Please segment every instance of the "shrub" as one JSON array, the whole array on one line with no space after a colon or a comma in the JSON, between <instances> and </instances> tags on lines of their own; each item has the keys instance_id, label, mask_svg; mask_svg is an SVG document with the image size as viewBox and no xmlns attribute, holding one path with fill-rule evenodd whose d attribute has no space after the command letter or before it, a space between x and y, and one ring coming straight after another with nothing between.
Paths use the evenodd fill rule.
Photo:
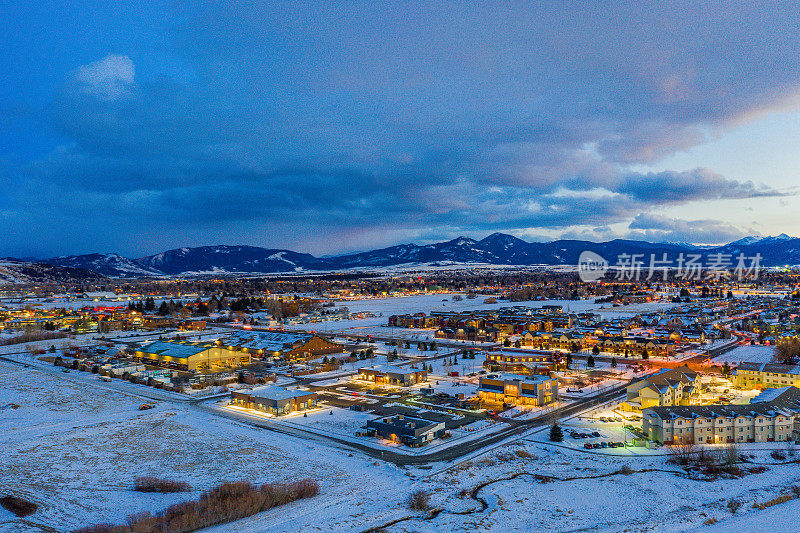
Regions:
<instances>
[{"instance_id":1,"label":"shrub","mask_svg":"<svg viewBox=\"0 0 800 533\"><path fill-rule=\"evenodd\" d=\"M315 480L306 479L289 483L272 483L259 486L244 482L225 483L216 488L203 493L198 500L179 503L153 515L147 512L135 514L128 517L125 525L100 524L79 529L77 533L185 533L241 519L296 500L316 496L320 490Z\"/></svg>"},{"instance_id":2,"label":"shrub","mask_svg":"<svg viewBox=\"0 0 800 533\"><path fill-rule=\"evenodd\" d=\"M423 511L428 509L429 505L429 495L425 491L421 490L417 490L410 495L408 501L408 505L409 509L416 511Z\"/></svg>"},{"instance_id":3,"label":"shrub","mask_svg":"<svg viewBox=\"0 0 800 533\"><path fill-rule=\"evenodd\" d=\"M39 507L34 503L12 495L8 495L0 498L0 505L20 518L28 516L34 513Z\"/></svg>"},{"instance_id":4,"label":"shrub","mask_svg":"<svg viewBox=\"0 0 800 533\"><path fill-rule=\"evenodd\" d=\"M529 458L533 458L533 455L523 449L519 449L515 451L515 454L520 458L526 459Z\"/></svg>"},{"instance_id":5,"label":"shrub","mask_svg":"<svg viewBox=\"0 0 800 533\"><path fill-rule=\"evenodd\" d=\"M549 439L553 442L563 442L563 432L561 428L557 424L553 424L550 429Z\"/></svg>"},{"instance_id":6,"label":"shrub","mask_svg":"<svg viewBox=\"0 0 800 533\"><path fill-rule=\"evenodd\" d=\"M730 499L727 504L727 508L729 509L732 514L735 514L742 504L741 501L734 499Z\"/></svg>"},{"instance_id":7,"label":"shrub","mask_svg":"<svg viewBox=\"0 0 800 533\"><path fill-rule=\"evenodd\" d=\"M630 466L626 464L621 467L618 471L619 474L628 475L630 475L634 473L634 471Z\"/></svg>"},{"instance_id":8,"label":"shrub","mask_svg":"<svg viewBox=\"0 0 800 533\"><path fill-rule=\"evenodd\" d=\"M138 477L135 481L134 490L141 492L157 492L164 493L187 492L191 492L191 487L185 482L162 479L151 477Z\"/></svg>"},{"instance_id":9,"label":"shrub","mask_svg":"<svg viewBox=\"0 0 800 533\"><path fill-rule=\"evenodd\" d=\"M787 456L786 455L783 451L779 450L773 450L770 454L771 457L776 460L782 461L786 460Z\"/></svg>"}]
</instances>

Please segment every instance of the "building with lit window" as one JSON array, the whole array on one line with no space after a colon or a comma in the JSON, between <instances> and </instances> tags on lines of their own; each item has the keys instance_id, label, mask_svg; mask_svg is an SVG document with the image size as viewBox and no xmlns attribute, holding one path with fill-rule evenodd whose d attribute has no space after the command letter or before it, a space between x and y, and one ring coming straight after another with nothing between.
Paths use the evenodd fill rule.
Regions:
<instances>
[{"instance_id":1,"label":"building with lit window","mask_svg":"<svg viewBox=\"0 0 800 533\"><path fill-rule=\"evenodd\" d=\"M796 440L799 432L795 425L800 423L800 389L793 387L786 387L781 389L771 389L753 399L750 404L733 405L675 406L654 407L643 410L643 432L650 440L665 444L679 444L683 443L702 444L761 442Z\"/></svg>"},{"instance_id":2,"label":"building with lit window","mask_svg":"<svg viewBox=\"0 0 800 533\"><path fill-rule=\"evenodd\" d=\"M409 386L427 381L427 372L424 370L420 370L409 368L407 369L391 365L377 365L370 367L359 368L358 373L356 377L361 380L373 382L377 384L385 384L405 386Z\"/></svg>"},{"instance_id":3,"label":"building with lit window","mask_svg":"<svg viewBox=\"0 0 800 533\"><path fill-rule=\"evenodd\" d=\"M551 403L557 399L558 391L557 380L548 376L538 375L498 374L490 374L480 378L478 390L478 396L480 400L495 403L503 403L513 405L542 406Z\"/></svg>"},{"instance_id":4,"label":"building with lit window","mask_svg":"<svg viewBox=\"0 0 800 533\"><path fill-rule=\"evenodd\" d=\"M133 357L142 363L176 370L195 371L219 370L229 368L237 368L251 364L251 357L248 352L236 350L212 343L198 343L171 341L155 341L136 350Z\"/></svg>"},{"instance_id":5,"label":"building with lit window","mask_svg":"<svg viewBox=\"0 0 800 533\"><path fill-rule=\"evenodd\" d=\"M276 416L288 414L297 411L303 411L317 406L317 394L312 392L299 390L290 390L273 385L267 385L249 389L236 390L231 392L231 403L240 407L259 410Z\"/></svg>"}]
</instances>

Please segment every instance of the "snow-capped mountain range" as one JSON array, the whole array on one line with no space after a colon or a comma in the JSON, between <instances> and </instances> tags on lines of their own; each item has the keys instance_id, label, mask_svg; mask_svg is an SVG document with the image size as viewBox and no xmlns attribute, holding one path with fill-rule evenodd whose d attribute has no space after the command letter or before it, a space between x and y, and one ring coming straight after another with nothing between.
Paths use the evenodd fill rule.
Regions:
<instances>
[{"instance_id":1,"label":"snow-capped mountain range","mask_svg":"<svg viewBox=\"0 0 800 533\"><path fill-rule=\"evenodd\" d=\"M773 237L748 237L720 246L699 246L683 243L656 243L619 239L601 243L579 240L560 240L549 242L528 242L508 234L496 233L480 240L462 237L448 241L425 245L405 244L363 252L327 257L318 257L289 250L244 246L210 246L178 248L142 258L132 259L114 253L65 256L43 260L39 263L88 270L104 276L123 278L220 274L264 274L390 267L399 265L464 264L474 263L504 265L576 265L581 251L590 250L606 258L613 264L619 254L662 254L673 257L680 253L724 253L736 256L742 252L749 257L761 254L763 266L800 265L800 239L783 234Z\"/></svg>"}]
</instances>

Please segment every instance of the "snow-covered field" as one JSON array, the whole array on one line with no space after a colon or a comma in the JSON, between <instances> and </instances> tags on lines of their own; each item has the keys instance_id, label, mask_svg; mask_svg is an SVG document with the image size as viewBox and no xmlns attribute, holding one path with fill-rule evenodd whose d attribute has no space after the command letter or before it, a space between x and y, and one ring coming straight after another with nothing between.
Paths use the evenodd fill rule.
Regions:
<instances>
[{"instance_id":1,"label":"snow-covered field","mask_svg":"<svg viewBox=\"0 0 800 533\"><path fill-rule=\"evenodd\" d=\"M713 359L713 362L721 364L725 362L738 364L742 362L763 363L770 363L775 352L775 346L753 345L755 346L741 346L734 349Z\"/></svg>"},{"instance_id":2,"label":"snow-covered field","mask_svg":"<svg viewBox=\"0 0 800 533\"><path fill-rule=\"evenodd\" d=\"M13 492L40 505L38 512L23 521L0 511L0 531L67 531L96 522L122 522L129 513L155 511L230 479L263 482L311 477L320 482L321 495L207 531L250 533L276 531L361 531L407 517L422 516L406 507L406 498L416 488L430 493L433 507L445 509L434 518L407 520L385 527L392 532L563 530L622 531L753 531L785 512L797 513L798 499L760 512L752 506L788 492L800 479L796 464L768 465L768 471L738 480L694 481L665 461L664 450L628 449L617 455L581 450L583 439L559 447L546 441L546 430L517 437L452 464L435 463L430 470L397 467L318 440L281 434L221 417L186 402L160 401L155 409L138 411L143 400L127 390L79 379L84 375L54 373L0 362L0 493ZM195 491L177 495L143 494L130 490L136 476L152 475L190 482ZM332 432L347 434L362 422L352 412L330 415L322 411L292 420L324 431L327 422ZM563 425L599 429L608 440L618 440L619 425L574 418ZM773 463L768 450L785 445L777 443L757 448L741 447L742 452L756 451L756 462ZM494 482L476 492L486 503L486 509L467 492L486 481ZM727 502L734 497L744 504L735 516L727 509ZM476 431L455 434L456 439L471 437L482 430L476 425ZM545 484L529 473L555 477ZM618 473L624 465L634 470L631 474ZM711 528L702 524L716 520Z\"/></svg>"}]
</instances>

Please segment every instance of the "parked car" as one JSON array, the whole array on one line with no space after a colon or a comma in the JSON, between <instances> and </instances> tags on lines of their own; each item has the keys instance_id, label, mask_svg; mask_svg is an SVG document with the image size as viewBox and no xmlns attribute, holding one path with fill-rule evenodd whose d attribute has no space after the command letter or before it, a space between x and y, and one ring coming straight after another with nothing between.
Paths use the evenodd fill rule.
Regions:
<instances>
[{"instance_id":1,"label":"parked car","mask_svg":"<svg viewBox=\"0 0 800 533\"><path fill-rule=\"evenodd\" d=\"M593 447L592 443L584 443L584 448L588 449L592 449Z\"/></svg>"},{"instance_id":2,"label":"parked car","mask_svg":"<svg viewBox=\"0 0 800 533\"><path fill-rule=\"evenodd\" d=\"M599 432L595 431L593 433L592 431L592 436L596 437L600 437L602 435Z\"/></svg>"}]
</instances>

